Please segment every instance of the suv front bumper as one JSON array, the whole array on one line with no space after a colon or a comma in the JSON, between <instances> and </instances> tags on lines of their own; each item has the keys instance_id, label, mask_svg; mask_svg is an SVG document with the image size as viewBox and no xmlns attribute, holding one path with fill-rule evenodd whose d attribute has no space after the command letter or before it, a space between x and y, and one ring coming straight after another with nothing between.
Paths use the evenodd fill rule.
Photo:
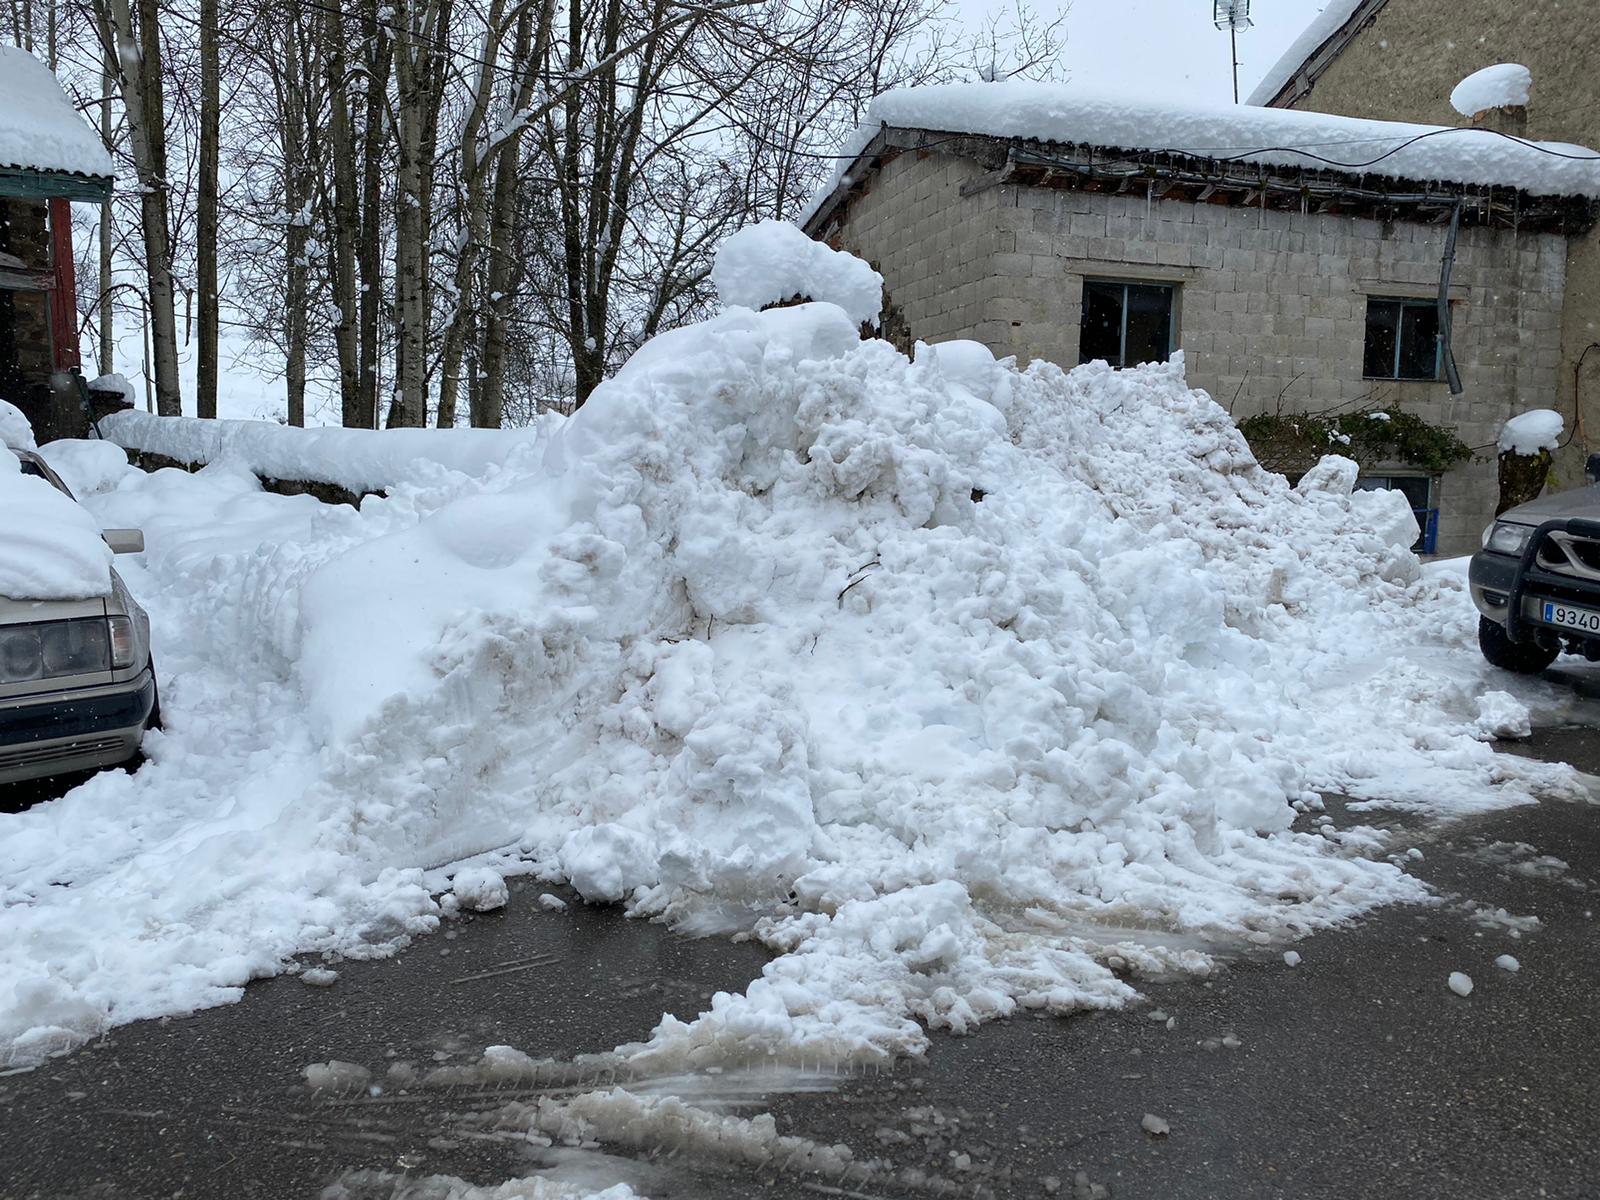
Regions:
<instances>
[{"instance_id":1,"label":"suv front bumper","mask_svg":"<svg viewBox=\"0 0 1600 1200\"><path fill-rule=\"evenodd\" d=\"M1473 555L1468 568L1469 591L1476 608L1485 617L1503 626L1512 641L1540 643L1554 647L1567 643L1578 650L1600 643L1581 630L1545 622L1541 616L1545 600L1600 612L1600 581L1546 568L1538 562L1540 547L1552 532L1570 533L1600 541L1600 522L1576 518L1546 521L1533 531L1520 557L1514 557L1485 550Z\"/></svg>"},{"instance_id":2,"label":"suv front bumper","mask_svg":"<svg viewBox=\"0 0 1600 1200\"><path fill-rule=\"evenodd\" d=\"M14 701L0 701L0 784L16 782L72 771L96 769L125 762L136 754L156 703L156 683L149 667L128 683L72 691L42 698L29 697Z\"/></svg>"}]
</instances>

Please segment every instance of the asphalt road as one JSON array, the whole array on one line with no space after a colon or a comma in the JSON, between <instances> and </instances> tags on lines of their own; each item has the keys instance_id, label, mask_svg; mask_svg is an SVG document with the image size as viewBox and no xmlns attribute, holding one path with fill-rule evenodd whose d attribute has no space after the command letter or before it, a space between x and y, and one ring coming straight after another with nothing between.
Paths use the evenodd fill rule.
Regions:
<instances>
[{"instance_id":1,"label":"asphalt road","mask_svg":"<svg viewBox=\"0 0 1600 1200\"><path fill-rule=\"evenodd\" d=\"M1277 950L1229 959L1211 979L1146 986L1150 1005L1115 1013L997 1022L966 1038L938 1037L928 1059L876 1077L701 1077L681 1084L738 1112L772 1111L783 1134L852 1148L857 1168L843 1171L801 1145L757 1164L732 1145L682 1149L682 1139L638 1128L590 1145L528 1135L537 1102L619 1082L603 1064L555 1068L498 1086L478 1080L313 1093L301 1069L329 1059L359 1064L381 1082L395 1063L401 1072L470 1063L492 1043L566 1061L645 1036L663 1008L692 1013L713 989L743 986L765 959L759 948L718 939L690 941L605 909L544 910L521 888L505 912L462 920L392 960L340 964L337 984L319 989L288 977L252 985L240 1004L180 1019L138 1023L32 1072L0 1077L0 1198L328 1197L332 1200L445 1200L444 1174L486 1184L547 1169L576 1180L626 1179L657 1200L830 1196L909 1200L926 1196L1123 1198L1600 1197L1600 928L1600 806L1549 803L1445 825L1415 822L1405 838L1425 855L1411 867L1437 889L1437 904L1386 909L1358 925L1301 942L1301 965L1286 968ZM1545 731L1514 749L1600 772L1600 735L1588 728ZM1518 937L1489 913L1539 919ZM1458 969L1477 985L1465 999L1445 986ZM1147 1112L1171 1126L1163 1137L1140 1127ZM1492 965L1503 952L1521 960L1516 974Z\"/></svg>"}]
</instances>

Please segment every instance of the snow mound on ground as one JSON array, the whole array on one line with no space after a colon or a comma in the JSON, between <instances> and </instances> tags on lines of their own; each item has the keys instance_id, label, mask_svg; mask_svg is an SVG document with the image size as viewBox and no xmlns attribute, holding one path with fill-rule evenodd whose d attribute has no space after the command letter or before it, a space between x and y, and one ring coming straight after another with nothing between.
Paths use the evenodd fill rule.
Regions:
<instances>
[{"instance_id":1,"label":"snow mound on ground","mask_svg":"<svg viewBox=\"0 0 1600 1200\"><path fill-rule=\"evenodd\" d=\"M1521 64L1503 63L1483 68L1465 77L1451 92L1450 103L1457 112L1469 118L1487 110L1503 107L1526 106L1529 102L1533 79L1531 71Z\"/></svg>"},{"instance_id":2,"label":"snow mound on ground","mask_svg":"<svg viewBox=\"0 0 1600 1200\"><path fill-rule=\"evenodd\" d=\"M25 415L12 404L0 398L0 447L8 447L25 450L36 450L36 444L31 424Z\"/></svg>"},{"instance_id":3,"label":"snow mound on ground","mask_svg":"<svg viewBox=\"0 0 1600 1200\"><path fill-rule=\"evenodd\" d=\"M1504 423L1498 438L1497 446L1499 453L1514 453L1520 455L1536 455L1542 450L1554 450L1558 448L1564 428L1564 419L1560 413L1547 409L1534 409L1514 416Z\"/></svg>"},{"instance_id":4,"label":"snow mound on ground","mask_svg":"<svg viewBox=\"0 0 1600 1200\"><path fill-rule=\"evenodd\" d=\"M753 932L778 954L758 980L629 1052L661 1064L872 1059L924 1049L927 1024L961 1030L1022 1008L1057 1012L1126 1002L1130 973L1207 970L1206 947L1297 936L1390 900L1420 897L1423 885L1356 844L1294 829L1294 807L1322 788L1368 802L1467 812L1579 786L1564 770L1497 755L1478 739L1469 602L1456 579L1427 580L1340 460L1325 461L1296 490L1259 467L1225 410L1184 383L1182 360L1126 371L999 363L971 344L904 357L834 305L818 303L757 313L744 307L653 340L566 421L496 473L428 478L352 507L267 494L238 460L133 478L91 501L108 524L142 526L150 548L128 577L153 614L167 725L137 775L109 774L0 826L0 892L16 936L0 941L0 1035L39 1050L108 1024L226 1000L295 953L379 954L438 923L424 869L510 846L541 876L693 930Z\"/></svg>"},{"instance_id":5,"label":"snow mound on ground","mask_svg":"<svg viewBox=\"0 0 1600 1200\"><path fill-rule=\"evenodd\" d=\"M882 303L883 277L860 259L811 239L790 222L768 219L742 229L725 240L717 250L711 278L724 305L759 309L799 298L837 304L858 324L878 321Z\"/></svg>"},{"instance_id":6,"label":"snow mound on ground","mask_svg":"<svg viewBox=\"0 0 1600 1200\"><path fill-rule=\"evenodd\" d=\"M17 600L85 599L110 593L110 571L112 555L93 516L43 478L23 474L18 456L0 447L0 596Z\"/></svg>"},{"instance_id":7,"label":"snow mound on ground","mask_svg":"<svg viewBox=\"0 0 1600 1200\"><path fill-rule=\"evenodd\" d=\"M95 439L62 439L45 444L38 452L78 499L113 489L125 478L138 473L129 464L124 450L112 442Z\"/></svg>"}]
</instances>

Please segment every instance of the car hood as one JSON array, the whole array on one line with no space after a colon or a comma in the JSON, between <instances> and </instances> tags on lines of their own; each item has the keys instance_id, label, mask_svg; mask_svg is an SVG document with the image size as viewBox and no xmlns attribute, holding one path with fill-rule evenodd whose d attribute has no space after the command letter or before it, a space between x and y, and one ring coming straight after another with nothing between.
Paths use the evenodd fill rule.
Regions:
<instances>
[{"instance_id":1,"label":"car hood","mask_svg":"<svg viewBox=\"0 0 1600 1200\"><path fill-rule=\"evenodd\" d=\"M1565 491L1545 494L1530 502L1509 510L1496 519L1522 524L1536 526L1548 520L1570 517L1600 519L1600 485L1591 485Z\"/></svg>"}]
</instances>

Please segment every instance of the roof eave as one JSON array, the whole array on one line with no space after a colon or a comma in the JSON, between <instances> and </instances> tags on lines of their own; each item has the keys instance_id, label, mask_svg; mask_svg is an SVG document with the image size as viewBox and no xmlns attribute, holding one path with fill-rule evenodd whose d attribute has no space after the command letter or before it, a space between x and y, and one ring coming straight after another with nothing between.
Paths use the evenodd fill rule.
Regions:
<instances>
[{"instance_id":1,"label":"roof eave","mask_svg":"<svg viewBox=\"0 0 1600 1200\"><path fill-rule=\"evenodd\" d=\"M1030 181L1012 178L1018 154L1087 152L1091 159L1103 155L1106 164L1135 162L1185 163L1226 173L1225 166L1205 157L1091 145L1078 146L1007 136L957 133L883 125L851 163L841 182L801 225L814 238L827 228L841 207L867 187L869 177L891 159L905 152L952 154L976 160L991 169L989 174L973 183L973 190L1008 181L1034 187ZM1474 209L1502 208L1497 221L1537 229L1546 222L1527 219L1540 209L1557 210L1547 221L1562 233L1584 232L1600 218L1600 199L1579 195L1543 195L1512 186L1452 180L1416 181L1377 178L1358 172L1322 170L1300 173L1301 179L1348 180L1351 195L1362 193L1362 204L1433 210L1457 201ZM1257 172L1262 181L1252 193L1265 199L1267 176L1275 176L1271 188L1282 192L1284 179L1293 184L1293 167L1238 163L1226 167ZM1496 195L1502 199L1498 206L1490 203ZM1526 215L1515 215L1527 205Z\"/></svg>"},{"instance_id":2,"label":"roof eave","mask_svg":"<svg viewBox=\"0 0 1600 1200\"><path fill-rule=\"evenodd\" d=\"M88 175L76 172L34 168L12 165L0 165L0 196L32 198L59 198L98 203L103 202L111 197L114 182L111 176Z\"/></svg>"}]
</instances>

